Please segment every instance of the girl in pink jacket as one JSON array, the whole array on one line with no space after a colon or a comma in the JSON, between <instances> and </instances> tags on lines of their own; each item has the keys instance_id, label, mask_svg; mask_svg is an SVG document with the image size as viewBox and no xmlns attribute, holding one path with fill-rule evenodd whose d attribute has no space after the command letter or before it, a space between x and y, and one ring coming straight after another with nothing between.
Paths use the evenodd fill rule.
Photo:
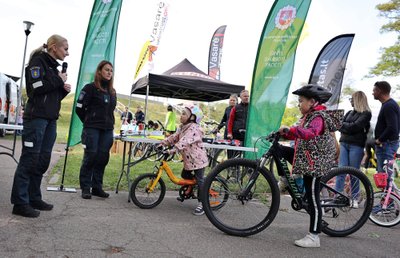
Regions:
<instances>
[{"instance_id":1,"label":"girl in pink jacket","mask_svg":"<svg viewBox=\"0 0 400 258\"><path fill-rule=\"evenodd\" d=\"M204 171L208 164L208 159L206 151L203 145L202 139L204 134L199 124L202 118L203 114L200 108L195 105L191 105L185 107L181 114L180 119L181 124L178 131L162 141L161 144L165 146L175 146L170 152L179 151L182 155L184 167L181 176L185 179L193 179L195 176L198 186L198 193L197 193L199 204L192 214L197 215L203 215L204 213L200 198L200 192L202 189L204 181Z\"/></svg>"}]
</instances>

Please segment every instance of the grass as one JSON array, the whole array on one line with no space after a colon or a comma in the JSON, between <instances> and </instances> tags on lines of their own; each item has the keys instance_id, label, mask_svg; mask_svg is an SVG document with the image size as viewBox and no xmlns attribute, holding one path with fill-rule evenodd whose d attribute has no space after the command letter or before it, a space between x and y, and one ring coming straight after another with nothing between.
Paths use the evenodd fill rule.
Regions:
<instances>
[{"instance_id":1,"label":"grass","mask_svg":"<svg viewBox=\"0 0 400 258\"><path fill-rule=\"evenodd\" d=\"M72 187L79 188L79 173L83 155L83 150L80 144L69 148L65 173L64 184L65 187ZM62 102L59 119L57 123L57 143L66 144L67 142L71 117L71 113L73 109L74 94L69 94ZM111 154L110 159L105 171L103 183L106 190L115 189L120 175L122 164L122 154ZM166 111L166 107L163 102L149 100L148 105L148 114L145 119L164 122ZM210 119L214 119L218 121L221 118L227 103L217 103L209 106L201 105L206 116ZM131 112L135 112L138 105L144 106L144 99L141 99L132 97L130 101L127 96L118 95L118 102L120 103L117 108L122 109L129 104ZM49 177L54 185L60 185L65 158L63 155L52 169ZM132 179L140 174L153 172L154 163L149 161L144 161L131 168L131 173L130 178ZM180 163L176 163L170 162L169 165L174 172L179 178L183 165ZM114 130L117 134L121 127L120 114L115 111L115 123ZM178 189L179 187L170 182L165 174L163 178L166 185L167 189ZM120 186L120 190L128 190L126 176L123 176ZM56 182L52 179L59 177Z\"/></svg>"},{"instance_id":2,"label":"grass","mask_svg":"<svg viewBox=\"0 0 400 258\"><path fill-rule=\"evenodd\" d=\"M79 176L80 168L84 153L82 147L76 146L69 151L67 161L63 186L70 187L79 188ZM104 175L103 184L104 189L109 190L115 190L118 181L122 170L122 154L111 153L108 165L106 167ZM146 173L152 173L154 168L155 162L144 160L146 161L141 162L130 168L130 179L132 180L139 175ZM59 160L50 173L49 178L59 178L56 182L51 183L57 186L61 184L62 175L65 158L63 155ZM180 174L183 167L183 163L168 162L169 165L176 176L180 177ZM165 172L162 177L168 189L175 190L179 189L179 187L175 185L170 181ZM124 173L118 190L128 191L128 185L126 175Z\"/></svg>"}]
</instances>

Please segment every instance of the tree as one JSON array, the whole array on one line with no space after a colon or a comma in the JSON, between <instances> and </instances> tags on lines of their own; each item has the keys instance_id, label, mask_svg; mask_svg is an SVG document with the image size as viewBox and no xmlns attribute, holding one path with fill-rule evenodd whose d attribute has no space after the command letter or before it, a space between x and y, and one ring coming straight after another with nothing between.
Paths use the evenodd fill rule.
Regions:
<instances>
[{"instance_id":1,"label":"tree","mask_svg":"<svg viewBox=\"0 0 400 258\"><path fill-rule=\"evenodd\" d=\"M386 48L382 48L382 53L378 63L370 69L370 76L376 76L381 75L391 77L400 76L400 0L390 0L389 2L377 5L376 7L380 12L379 16L387 18L389 22L381 27L381 33L390 32L394 32L399 34L398 38L394 45Z\"/></svg>"}]
</instances>

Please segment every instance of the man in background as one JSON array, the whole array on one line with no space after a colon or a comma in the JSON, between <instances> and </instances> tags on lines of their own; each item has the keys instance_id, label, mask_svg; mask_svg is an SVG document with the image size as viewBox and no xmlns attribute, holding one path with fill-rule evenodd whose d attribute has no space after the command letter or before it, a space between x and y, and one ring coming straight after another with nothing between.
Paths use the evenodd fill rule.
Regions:
<instances>
[{"instance_id":1,"label":"man in background","mask_svg":"<svg viewBox=\"0 0 400 258\"><path fill-rule=\"evenodd\" d=\"M133 117L133 116L132 112L130 112L128 107L126 105L125 109L125 113L124 111L121 116L121 120L123 123L124 124L129 124L131 121Z\"/></svg>"},{"instance_id":2,"label":"man in background","mask_svg":"<svg viewBox=\"0 0 400 258\"><path fill-rule=\"evenodd\" d=\"M227 138L230 139L238 140L242 142L244 141L245 137L246 124L248 111L249 97L249 91L247 90L243 90L240 94L241 103L236 105L232 108L228 122L228 128L227 126L228 131Z\"/></svg>"},{"instance_id":3,"label":"man in background","mask_svg":"<svg viewBox=\"0 0 400 258\"><path fill-rule=\"evenodd\" d=\"M375 131L375 148L377 160L377 172L382 172L385 159L386 160L392 160L399 147L400 116L400 110L399 106L396 101L392 99L390 95L391 87L389 83L385 81L379 81L374 84L373 93L374 99L379 100L382 104L377 120Z\"/></svg>"}]
</instances>

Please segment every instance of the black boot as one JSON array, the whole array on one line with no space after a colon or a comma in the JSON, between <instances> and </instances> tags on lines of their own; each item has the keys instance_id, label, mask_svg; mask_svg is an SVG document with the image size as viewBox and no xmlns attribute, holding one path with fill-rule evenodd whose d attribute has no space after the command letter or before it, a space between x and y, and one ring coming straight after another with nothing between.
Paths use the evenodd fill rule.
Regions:
<instances>
[{"instance_id":1,"label":"black boot","mask_svg":"<svg viewBox=\"0 0 400 258\"><path fill-rule=\"evenodd\" d=\"M34 209L29 205L25 204L26 205L14 205L12 213L16 215L19 215L25 217L35 218L39 216L40 214L40 212Z\"/></svg>"},{"instance_id":2,"label":"black boot","mask_svg":"<svg viewBox=\"0 0 400 258\"><path fill-rule=\"evenodd\" d=\"M31 207L37 210L45 211L49 211L53 209L54 206L51 204L49 204L43 201L44 200L40 200L38 201L34 201L30 202Z\"/></svg>"},{"instance_id":3,"label":"black boot","mask_svg":"<svg viewBox=\"0 0 400 258\"><path fill-rule=\"evenodd\" d=\"M109 197L109 193L104 192L104 190L102 189L92 188L92 195L104 198L108 198Z\"/></svg>"},{"instance_id":4,"label":"black boot","mask_svg":"<svg viewBox=\"0 0 400 258\"><path fill-rule=\"evenodd\" d=\"M82 198L85 199L91 199L92 196L90 192L90 189L83 189L82 192Z\"/></svg>"}]
</instances>

